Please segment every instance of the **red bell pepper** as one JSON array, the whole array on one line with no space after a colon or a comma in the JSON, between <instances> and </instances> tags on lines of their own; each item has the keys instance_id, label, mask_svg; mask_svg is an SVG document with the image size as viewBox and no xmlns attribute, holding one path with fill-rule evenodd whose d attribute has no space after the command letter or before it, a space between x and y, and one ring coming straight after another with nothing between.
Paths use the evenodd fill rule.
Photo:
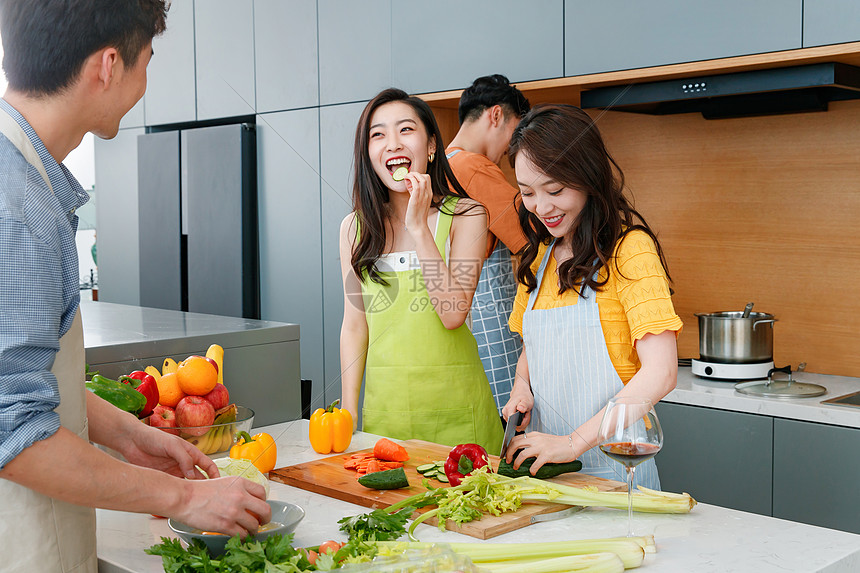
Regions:
<instances>
[{"instance_id":1,"label":"red bell pepper","mask_svg":"<svg viewBox=\"0 0 860 573\"><path fill-rule=\"evenodd\" d=\"M444 466L445 474L452 486L456 486L460 484L463 478L474 470L489 465L489 461L487 452L481 445L470 443L472 444L461 444L454 447L450 452Z\"/></svg>"},{"instance_id":2,"label":"red bell pepper","mask_svg":"<svg viewBox=\"0 0 860 573\"><path fill-rule=\"evenodd\" d=\"M120 376L119 381L123 383L131 386L146 397L146 404L143 409L139 414L139 418L145 418L152 414L154 408L159 402L160 397L157 383L154 377L143 371L134 371L129 376Z\"/></svg>"}]
</instances>

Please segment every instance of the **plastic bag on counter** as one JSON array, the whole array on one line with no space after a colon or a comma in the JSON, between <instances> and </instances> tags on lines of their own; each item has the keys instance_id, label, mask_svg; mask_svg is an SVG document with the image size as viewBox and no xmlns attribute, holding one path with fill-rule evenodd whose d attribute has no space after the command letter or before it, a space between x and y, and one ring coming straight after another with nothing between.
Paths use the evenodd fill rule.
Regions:
<instances>
[{"instance_id":1,"label":"plastic bag on counter","mask_svg":"<svg viewBox=\"0 0 860 573\"><path fill-rule=\"evenodd\" d=\"M422 549L412 549L398 555L379 556L369 563L343 565L338 571L344 573L482 573L486 571L475 566L468 556L457 554L444 544L441 544Z\"/></svg>"}]
</instances>

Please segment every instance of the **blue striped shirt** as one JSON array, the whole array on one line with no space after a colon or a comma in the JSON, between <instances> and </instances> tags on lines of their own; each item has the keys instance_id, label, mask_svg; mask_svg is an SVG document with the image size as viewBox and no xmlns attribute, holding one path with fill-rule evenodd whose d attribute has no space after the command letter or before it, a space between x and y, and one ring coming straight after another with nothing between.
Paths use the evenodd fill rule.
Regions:
<instances>
[{"instance_id":1,"label":"blue striped shirt","mask_svg":"<svg viewBox=\"0 0 860 573\"><path fill-rule=\"evenodd\" d=\"M75 241L78 219L74 212L90 198L65 166L56 162L28 122L4 100L0 98L0 107L15 119L30 139L43 163L53 189L53 194L38 172L6 137L0 134L0 469L34 442L52 436L59 428L59 416L54 410L59 403L58 381L50 371L59 347L59 340L70 328L79 304L79 271Z\"/></svg>"}]
</instances>

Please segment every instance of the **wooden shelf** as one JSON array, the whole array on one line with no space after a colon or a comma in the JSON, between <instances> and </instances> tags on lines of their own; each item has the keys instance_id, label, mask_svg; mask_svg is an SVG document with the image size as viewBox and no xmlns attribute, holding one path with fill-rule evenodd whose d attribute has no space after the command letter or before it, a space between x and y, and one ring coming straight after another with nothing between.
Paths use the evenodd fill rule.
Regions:
<instances>
[{"instance_id":1,"label":"wooden shelf","mask_svg":"<svg viewBox=\"0 0 860 573\"><path fill-rule=\"evenodd\" d=\"M699 76L705 74L727 73L828 62L839 62L860 67L860 42L855 42L816 47L676 64L526 82L516 84L519 89L524 92L532 103L555 102L578 104L580 93L585 90L614 85L624 85L645 81L654 81ZM419 95L435 109L441 108L456 109L462 90L453 90Z\"/></svg>"}]
</instances>

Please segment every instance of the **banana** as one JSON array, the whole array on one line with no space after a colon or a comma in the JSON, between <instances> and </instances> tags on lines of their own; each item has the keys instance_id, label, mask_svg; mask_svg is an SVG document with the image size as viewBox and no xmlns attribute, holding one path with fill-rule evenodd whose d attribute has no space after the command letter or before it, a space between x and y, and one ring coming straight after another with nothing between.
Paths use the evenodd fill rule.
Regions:
<instances>
[{"instance_id":1,"label":"banana","mask_svg":"<svg viewBox=\"0 0 860 573\"><path fill-rule=\"evenodd\" d=\"M233 429L232 425L223 427L222 439L219 450L217 451L221 452L229 450L233 444Z\"/></svg>"},{"instance_id":2,"label":"banana","mask_svg":"<svg viewBox=\"0 0 860 573\"><path fill-rule=\"evenodd\" d=\"M170 373L175 373L178 368L176 361L171 358L166 358L163 363L162 371L162 375Z\"/></svg>"},{"instance_id":3,"label":"banana","mask_svg":"<svg viewBox=\"0 0 860 573\"><path fill-rule=\"evenodd\" d=\"M146 373L153 376L156 380L156 382L159 381L162 375L156 367L152 366L148 366L144 369Z\"/></svg>"},{"instance_id":4,"label":"banana","mask_svg":"<svg viewBox=\"0 0 860 573\"><path fill-rule=\"evenodd\" d=\"M212 359L215 361L218 367L218 378L217 382L223 384L223 360L224 350L220 345L212 344L207 350L205 357Z\"/></svg>"},{"instance_id":5,"label":"banana","mask_svg":"<svg viewBox=\"0 0 860 573\"><path fill-rule=\"evenodd\" d=\"M210 454L220 452L221 448L222 436L224 428L222 426L217 428L213 428L207 433L210 437L209 451L204 453Z\"/></svg>"},{"instance_id":6,"label":"banana","mask_svg":"<svg viewBox=\"0 0 860 573\"><path fill-rule=\"evenodd\" d=\"M187 441L199 449L202 453L206 454L211 453L212 442L211 433L213 432L208 432L201 436L197 436L186 438L186 442Z\"/></svg>"}]
</instances>

